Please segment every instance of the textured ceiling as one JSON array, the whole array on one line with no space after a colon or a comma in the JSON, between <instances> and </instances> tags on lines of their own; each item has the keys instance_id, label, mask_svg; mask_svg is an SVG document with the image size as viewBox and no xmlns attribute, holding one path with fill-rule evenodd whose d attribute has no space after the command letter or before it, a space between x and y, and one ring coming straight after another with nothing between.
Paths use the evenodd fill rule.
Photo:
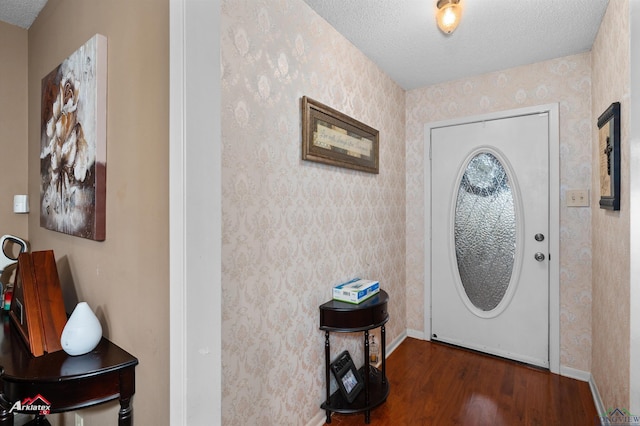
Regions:
<instances>
[{"instance_id":1,"label":"textured ceiling","mask_svg":"<svg viewBox=\"0 0 640 426\"><path fill-rule=\"evenodd\" d=\"M36 18L48 0L0 0L0 20L23 28L28 29Z\"/></svg>"},{"instance_id":2,"label":"textured ceiling","mask_svg":"<svg viewBox=\"0 0 640 426\"><path fill-rule=\"evenodd\" d=\"M436 0L303 0L309 5L405 89L410 89L569 55L590 50L609 0L461 0L463 13L460 25L449 37L440 32L435 23Z\"/></svg>"},{"instance_id":3,"label":"textured ceiling","mask_svg":"<svg viewBox=\"0 0 640 426\"><path fill-rule=\"evenodd\" d=\"M453 34L446 36L437 29L434 18L436 0L303 0L308 4L406 90L573 54L590 50L609 0L460 0L464 9L460 26ZM0 20L28 29L48 0L0 0Z\"/></svg>"}]
</instances>

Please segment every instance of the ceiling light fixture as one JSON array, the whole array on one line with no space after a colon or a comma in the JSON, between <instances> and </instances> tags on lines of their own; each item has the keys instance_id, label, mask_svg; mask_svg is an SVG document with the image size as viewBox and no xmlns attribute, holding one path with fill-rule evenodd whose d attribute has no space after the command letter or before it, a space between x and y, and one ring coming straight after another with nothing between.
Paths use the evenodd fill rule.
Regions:
<instances>
[{"instance_id":1,"label":"ceiling light fixture","mask_svg":"<svg viewBox=\"0 0 640 426\"><path fill-rule=\"evenodd\" d=\"M460 4L460 0L438 0L437 5L436 22L441 31L446 34L451 34L456 28L460 22L462 11Z\"/></svg>"}]
</instances>

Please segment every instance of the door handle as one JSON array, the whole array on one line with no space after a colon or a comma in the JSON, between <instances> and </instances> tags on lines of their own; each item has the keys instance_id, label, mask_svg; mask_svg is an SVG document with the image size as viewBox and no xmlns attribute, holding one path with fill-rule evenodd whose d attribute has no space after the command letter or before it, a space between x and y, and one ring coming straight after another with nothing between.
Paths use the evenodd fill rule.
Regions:
<instances>
[{"instance_id":1,"label":"door handle","mask_svg":"<svg viewBox=\"0 0 640 426\"><path fill-rule=\"evenodd\" d=\"M536 261L541 262L545 260L545 255L543 253L539 252L536 252L534 256L535 260L538 260Z\"/></svg>"},{"instance_id":2,"label":"door handle","mask_svg":"<svg viewBox=\"0 0 640 426\"><path fill-rule=\"evenodd\" d=\"M536 233L534 237L536 241L540 242L544 240L545 237L544 234L540 233Z\"/></svg>"}]
</instances>

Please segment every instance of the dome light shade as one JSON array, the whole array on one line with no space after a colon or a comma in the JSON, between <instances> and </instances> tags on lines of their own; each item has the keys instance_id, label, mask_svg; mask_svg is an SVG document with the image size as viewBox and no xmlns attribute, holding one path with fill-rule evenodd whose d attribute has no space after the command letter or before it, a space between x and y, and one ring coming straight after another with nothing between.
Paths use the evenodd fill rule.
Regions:
<instances>
[{"instance_id":1,"label":"dome light shade","mask_svg":"<svg viewBox=\"0 0 640 426\"><path fill-rule=\"evenodd\" d=\"M460 21L462 13L462 9L460 5L460 0L438 0L437 5L436 22L441 31L446 34L451 34L457 27Z\"/></svg>"}]
</instances>

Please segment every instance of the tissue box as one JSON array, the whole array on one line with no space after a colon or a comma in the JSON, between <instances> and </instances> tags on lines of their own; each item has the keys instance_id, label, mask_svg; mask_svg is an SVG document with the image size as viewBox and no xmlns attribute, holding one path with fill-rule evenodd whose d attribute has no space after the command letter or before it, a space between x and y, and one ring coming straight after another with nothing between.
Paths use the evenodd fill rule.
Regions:
<instances>
[{"instance_id":1,"label":"tissue box","mask_svg":"<svg viewBox=\"0 0 640 426\"><path fill-rule=\"evenodd\" d=\"M336 286L333 289L333 299L340 301L357 304L378 293L380 289L379 283L378 281L355 278L354 279Z\"/></svg>"}]
</instances>

